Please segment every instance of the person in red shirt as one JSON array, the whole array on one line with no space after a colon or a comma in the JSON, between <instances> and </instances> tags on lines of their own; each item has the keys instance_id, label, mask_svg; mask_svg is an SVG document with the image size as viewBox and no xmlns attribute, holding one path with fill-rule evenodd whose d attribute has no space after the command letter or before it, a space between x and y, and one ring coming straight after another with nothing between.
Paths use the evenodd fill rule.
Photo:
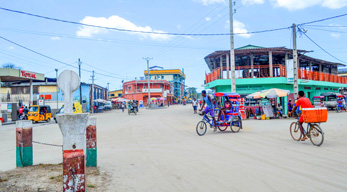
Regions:
<instances>
[{"instance_id":1,"label":"person in red shirt","mask_svg":"<svg viewBox=\"0 0 347 192\"><path fill-rule=\"evenodd\" d=\"M303 91L299 91L299 98L296 103L296 104L292 110L289 114L289 115L293 113L300 105L302 109L307 108L313 108L312 104L311 103L310 99L306 98L304 93ZM303 141L305 141L307 138L303 129L303 127L302 125L304 121L303 116L300 116L299 122L299 126L300 130L304 137L300 140Z\"/></svg>"}]
</instances>

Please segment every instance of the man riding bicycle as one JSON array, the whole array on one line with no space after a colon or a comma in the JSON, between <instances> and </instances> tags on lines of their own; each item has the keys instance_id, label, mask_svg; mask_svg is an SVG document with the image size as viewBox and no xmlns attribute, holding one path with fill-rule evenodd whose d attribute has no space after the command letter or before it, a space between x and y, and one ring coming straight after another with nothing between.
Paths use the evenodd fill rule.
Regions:
<instances>
[{"instance_id":1,"label":"man riding bicycle","mask_svg":"<svg viewBox=\"0 0 347 192\"><path fill-rule=\"evenodd\" d=\"M293 111L289 112L289 115L295 112L298 107L305 108L313 108L312 104L311 103L310 99L309 99L305 97L305 93L303 91L299 91L299 98L296 103L296 104L292 110ZM302 125L304 122L303 116L300 116L299 123L299 127L302 134L304 136L301 140L301 141L305 141L307 138L307 136L306 136Z\"/></svg>"},{"instance_id":2,"label":"man riding bicycle","mask_svg":"<svg viewBox=\"0 0 347 192\"><path fill-rule=\"evenodd\" d=\"M206 96L206 92L204 89L202 92L203 102L200 110L198 111L203 111L201 110L205 107L204 106L206 102L206 106L205 109L201 115L204 115L210 113L210 114L213 119L214 128L214 132L217 131L216 121L214 115L213 106L211 98L207 95Z\"/></svg>"}]
</instances>

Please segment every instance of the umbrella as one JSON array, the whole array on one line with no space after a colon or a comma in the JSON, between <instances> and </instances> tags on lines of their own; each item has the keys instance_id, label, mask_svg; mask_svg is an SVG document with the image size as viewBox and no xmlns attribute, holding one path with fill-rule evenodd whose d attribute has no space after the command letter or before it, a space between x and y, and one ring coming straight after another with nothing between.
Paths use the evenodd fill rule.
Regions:
<instances>
[{"instance_id":1,"label":"umbrella","mask_svg":"<svg viewBox=\"0 0 347 192\"><path fill-rule=\"evenodd\" d=\"M272 98L283 97L287 96L290 92L291 91L287 90L272 88L274 89L263 90L260 94L261 97L266 98Z\"/></svg>"},{"instance_id":2,"label":"umbrella","mask_svg":"<svg viewBox=\"0 0 347 192\"><path fill-rule=\"evenodd\" d=\"M260 93L262 92L259 91L254 93L253 93L246 96L247 99L260 99L261 98Z\"/></svg>"}]
</instances>

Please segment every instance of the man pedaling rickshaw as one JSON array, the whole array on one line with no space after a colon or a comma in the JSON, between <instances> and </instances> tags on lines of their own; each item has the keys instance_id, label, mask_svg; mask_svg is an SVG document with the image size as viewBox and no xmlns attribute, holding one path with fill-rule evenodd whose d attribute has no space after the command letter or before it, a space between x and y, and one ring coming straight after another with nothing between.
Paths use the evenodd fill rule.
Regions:
<instances>
[{"instance_id":1,"label":"man pedaling rickshaw","mask_svg":"<svg viewBox=\"0 0 347 192\"><path fill-rule=\"evenodd\" d=\"M211 98L207 95L205 90L202 91L203 102L200 110L198 111L202 111L204 107L205 103L206 105L205 109L202 114L199 114L202 116L206 114L210 113L210 116L213 118L214 132L217 131L216 121L214 116L214 112L213 107L214 109ZM206 117L207 119L209 118L207 117Z\"/></svg>"}]
</instances>

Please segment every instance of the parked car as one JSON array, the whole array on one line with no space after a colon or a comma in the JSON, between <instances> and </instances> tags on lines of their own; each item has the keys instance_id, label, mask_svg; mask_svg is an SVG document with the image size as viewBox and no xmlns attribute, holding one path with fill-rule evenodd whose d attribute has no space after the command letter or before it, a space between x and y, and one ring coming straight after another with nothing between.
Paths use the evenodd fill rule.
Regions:
<instances>
[{"instance_id":1,"label":"parked car","mask_svg":"<svg viewBox=\"0 0 347 192\"><path fill-rule=\"evenodd\" d=\"M107 101L105 105L104 106L104 110L112 110L112 102L111 101Z\"/></svg>"},{"instance_id":2,"label":"parked car","mask_svg":"<svg viewBox=\"0 0 347 192\"><path fill-rule=\"evenodd\" d=\"M324 102L324 106L329 109L329 108L331 109L335 109L337 106L337 94L339 93L329 92L325 92L327 93L323 93L320 95L324 97L323 102Z\"/></svg>"}]
</instances>

